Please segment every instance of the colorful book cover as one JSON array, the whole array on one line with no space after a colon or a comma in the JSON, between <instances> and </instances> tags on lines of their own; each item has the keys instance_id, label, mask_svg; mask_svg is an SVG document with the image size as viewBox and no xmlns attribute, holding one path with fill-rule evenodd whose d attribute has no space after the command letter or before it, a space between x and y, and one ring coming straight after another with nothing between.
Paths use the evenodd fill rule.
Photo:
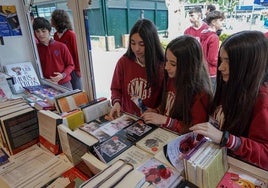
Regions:
<instances>
[{"instance_id":1,"label":"colorful book cover","mask_svg":"<svg viewBox=\"0 0 268 188\"><path fill-rule=\"evenodd\" d=\"M200 137L194 133L192 132L185 134L179 136L173 140L171 141L166 145L165 145L163 149L164 149L165 155L167 159L175 168L179 170L184 169L183 160L184 159L189 159L198 149L206 140L206 138L204 137Z\"/></svg>"},{"instance_id":2,"label":"colorful book cover","mask_svg":"<svg viewBox=\"0 0 268 188\"><path fill-rule=\"evenodd\" d=\"M19 63L9 64L5 65L5 70L8 75L13 77L14 79L14 84L13 86L16 93L21 93L24 91L24 87L40 85L40 83L39 79L31 62L21 62L23 63Z\"/></svg>"},{"instance_id":3,"label":"colorful book cover","mask_svg":"<svg viewBox=\"0 0 268 188\"><path fill-rule=\"evenodd\" d=\"M125 134L122 130L122 132L119 132L113 136L111 138L100 144L93 146L95 152L99 158L101 160L106 163L107 163L125 151L133 145L129 140L128 141Z\"/></svg>"},{"instance_id":4,"label":"colorful book cover","mask_svg":"<svg viewBox=\"0 0 268 188\"><path fill-rule=\"evenodd\" d=\"M174 186L175 188L175 182L180 183L176 180L180 178L180 174L174 169L170 167L165 164L154 158L152 158L148 160L143 164L139 167L136 169L141 172L145 175L146 181L150 183L152 185L157 188L161 188Z\"/></svg>"},{"instance_id":5,"label":"colorful book cover","mask_svg":"<svg viewBox=\"0 0 268 188\"><path fill-rule=\"evenodd\" d=\"M138 141L155 129L157 128L157 126L152 124L145 124L143 120L137 120L137 121L125 129L127 134L128 139L129 139L134 142L136 142Z\"/></svg>"},{"instance_id":6,"label":"colorful book cover","mask_svg":"<svg viewBox=\"0 0 268 188\"><path fill-rule=\"evenodd\" d=\"M266 183L254 177L248 175L242 172L234 172L230 170L226 172L222 179L217 186L217 188L243 188L247 187L248 188L263 188L267 187L267 185Z\"/></svg>"},{"instance_id":7,"label":"colorful book cover","mask_svg":"<svg viewBox=\"0 0 268 188\"><path fill-rule=\"evenodd\" d=\"M56 89L48 85L36 85L34 86L28 86L24 87L24 88L28 93L36 95L44 100L45 99L49 98L49 99L53 98L58 95L63 93L62 92L62 91Z\"/></svg>"},{"instance_id":8,"label":"colorful book cover","mask_svg":"<svg viewBox=\"0 0 268 188\"><path fill-rule=\"evenodd\" d=\"M81 129L96 137L101 142L105 141L106 140L112 136L116 134L116 133L132 124L136 121L136 118L128 115L126 114L124 114L118 118L114 120L103 123L101 121L95 120L90 122L86 124L84 124L79 128Z\"/></svg>"}]
</instances>

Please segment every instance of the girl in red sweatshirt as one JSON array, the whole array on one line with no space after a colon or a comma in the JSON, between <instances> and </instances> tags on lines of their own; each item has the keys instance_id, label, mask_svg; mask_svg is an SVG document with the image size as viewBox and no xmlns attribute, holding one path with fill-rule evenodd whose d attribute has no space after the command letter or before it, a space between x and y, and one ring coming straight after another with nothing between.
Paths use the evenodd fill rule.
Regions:
<instances>
[{"instance_id":1,"label":"girl in red sweatshirt","mask_svg":"<svg viewBox=\"0 0 268 188\"><path fill-rule=\"evenodd\" d=\"M268 170L268 71L268 43L263 33L259 31L242 31L227 38L222 44L220 48L217 76L217 84L215 96L212 105L211 112L212 118L217 121L218 125L214 127L210 122L195 125L189 129L197 133L201 134L210 138L216 143L223 147L227 147L229 152L239 158L247 161L267 170Z\"/></svg>"},{"instance_id":2,"label":"girl in red sweatshirt","mask_svg":"<svg viewBox=\"0 0 268 188\"><path fill-rule=\"evenodd\" d=\"M166 60L165 67L165 80L163 96L161 104L157 111L159 112L146 111L142 116L145 122L159 125L179 133L184 133L189 131L189 127L195 124L208 121L208 108L212 98L212 94L209 76L203 60L202 48L199 42L193 37L188 35L184 35L173 40L167 45L165 56Z\"/></svg>"}]
</instances>

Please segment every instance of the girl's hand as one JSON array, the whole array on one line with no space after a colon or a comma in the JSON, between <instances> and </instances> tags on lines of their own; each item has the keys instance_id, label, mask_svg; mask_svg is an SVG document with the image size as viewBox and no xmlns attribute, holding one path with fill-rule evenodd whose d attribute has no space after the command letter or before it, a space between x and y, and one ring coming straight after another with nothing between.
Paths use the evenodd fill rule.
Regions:
<instances>
[{"instance_id":1,"label":"girl's hand","mask_svg":"<svg viewBox=\"0 0 268 188\"><path fill-rule=\"evenodd\" d=\"M163 124L165 124L167 119L167 117L163 115L155 113L155 112L146 111L146 112L141 115L141 116L143 119L145 123L158 124L158 125Z\"/></svg>"},{"instance_id":2,"label":"girl's hand","mask_svg":"<svg viewBox=\"0 0 268 188\"><path fill-rule=\"evenodd\" d=\"M204 123L202 123L194 125L191 127L189 129L196 133L200 134L211 139L214 142L218 144L220 144L223 133L222 131L216 128L211 124L208 122Z\"/></svg>"},{"instance_id":3,"label":"girl's hand","mask_svg":"<svg viewBox=\"0 0 268 188\"><path fill-rule=\"evenodd\" d=\"M121 110L121 106L120 103L116 102L113 106L109 114L109 119L110 117L112 121L113 120L119 117L120 115Z\"/></svg>"}]
</instances>

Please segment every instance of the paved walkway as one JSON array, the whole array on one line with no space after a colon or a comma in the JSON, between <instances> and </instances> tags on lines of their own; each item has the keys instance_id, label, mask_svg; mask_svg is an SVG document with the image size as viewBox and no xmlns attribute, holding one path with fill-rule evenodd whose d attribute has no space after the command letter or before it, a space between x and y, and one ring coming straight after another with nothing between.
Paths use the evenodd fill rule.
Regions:
<instances>
[{"instance_id":1,"label":"paved walkway","mask_svg":"<svg viewBox=\"0 0 268 188\"><path fill-rule=\"evenodd\" d=\"M106 97L110 100L110 86L115 66L119 58L125 53L126 49L122 48L123 49L117 49L113 51L106 51L99 49L92 50L92 54L93 66L95 80L96 90L97 97Z\"/></svg>"}]
</instances>

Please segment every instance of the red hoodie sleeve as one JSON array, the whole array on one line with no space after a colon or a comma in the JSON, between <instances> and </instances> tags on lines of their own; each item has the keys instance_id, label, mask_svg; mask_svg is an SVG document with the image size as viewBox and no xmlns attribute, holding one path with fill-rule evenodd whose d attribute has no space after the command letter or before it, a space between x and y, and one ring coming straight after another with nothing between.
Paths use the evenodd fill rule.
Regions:
<instances>
[{"instance_id":1,"label":"red hoodie sleeve","mask_svg":"<svg viewBox=\"0 0 268 188\"><path fill-rule=\"evenodd\" d=\"M257 105L258 109L254 114L250 127L249 132L248 138L244 137L236 137L232 135L230 136L229 140L231 140L229 144L229 149L231 149L234 154L258 166L267 170L268 170L268 104L267 101L265 106L263 104Z\"/></svg>"},{"instance_id":2,"label":"red hoodie sleeve","mask_svg":"<svg viewBox=\"0 0 268 188\"><path fill-rule=\"evenodd\" d=\"M206 122L208 121L208 112L209 98L207 94L196 95L191 111L192 119L192 125L199 123ZM184 125L183 125L182 121L168 117L166 123L161 126L164 127L176 132L181 133L182 129Z\"/></svg>"}]
</instances>

